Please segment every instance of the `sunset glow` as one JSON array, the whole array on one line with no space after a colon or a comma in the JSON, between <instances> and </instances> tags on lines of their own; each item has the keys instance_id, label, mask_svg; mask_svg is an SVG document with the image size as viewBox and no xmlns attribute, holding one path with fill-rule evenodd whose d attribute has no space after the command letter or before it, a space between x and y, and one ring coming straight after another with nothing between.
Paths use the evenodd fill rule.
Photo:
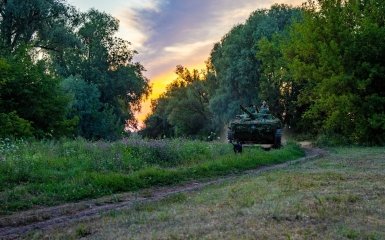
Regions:
<instances>
[{"instance_id":1,"label":"sunset glow","mask_svg":"<svg viewBox=\"0 0 385 240\"><path fill-rule=\"evenodd\" d=\"M151 82L152 92L148 99L145 99L142 104L142 108L141 112L137 112L136 114L136 118L137 118L141 127L143 122L146 117L151 111L151 100L158 98L166 89L167 85L171 83L178 76L171 70L170 70L151 79Z\"/></svg>"}]
</instances>

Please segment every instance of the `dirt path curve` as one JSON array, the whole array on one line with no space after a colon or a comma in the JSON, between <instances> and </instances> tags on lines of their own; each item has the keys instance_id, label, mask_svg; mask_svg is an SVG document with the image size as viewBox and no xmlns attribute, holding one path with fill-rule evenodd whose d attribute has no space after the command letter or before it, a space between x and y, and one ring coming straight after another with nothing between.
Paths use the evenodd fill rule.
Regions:
<instances>
[{"instance_id":1,"label":"dirt path curve","mask_svg":"<svg viewBox=\"0 0 385 240\"><path fill-rule=\"evenodd\" d=\"M276 165L263 167L254 170L250 170L239 174L231 175L217 179L203 182L190 182L182 185L163 187L158 187L144 190L134 193L124 193L92 200L85 201L74 203L70 203L58 206L29 210L0 218L0 239L17 239L34 230L43 230L60 227L82 221L98 217L102 214L113 210L128 209L138 204L143 203L159 201L172 195L178 193L190 192L199 190L207 186L220 183L246 175L254 176L268 171L285 168L292 164L300 163L323 156L328 153L324 150L305 145L304 148L306 153L305 157L292 161Z\"/></svg>"}]
</instances>

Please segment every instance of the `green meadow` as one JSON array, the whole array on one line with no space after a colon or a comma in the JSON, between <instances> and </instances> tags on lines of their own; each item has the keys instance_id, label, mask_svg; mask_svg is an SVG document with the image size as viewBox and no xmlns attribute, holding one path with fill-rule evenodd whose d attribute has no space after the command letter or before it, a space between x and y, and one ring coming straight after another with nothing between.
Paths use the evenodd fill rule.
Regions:
<instances>
[{"instance_id":1,"label":"green meadow","mask_svg":"<svg viewBox=\"0 0 385 240\"><path fill-rule=\"evenodd\" d=\"M176 184L193 180L206 179L236 173L266 165L274 164L296 159L305 154L296 144L290 144L278 150L265 151L259 148L246 148L243 154L235 155L231 145L227 143L198 141L182 139L164 140L145 140L134 138L129 138L114 142L98 141L87 141L82 139L54 141L12 141L8 139L1 139L0 144L0 214L4 215L23 210L95 198L121 192L134 191L155 186L163 186Z\"/></svg>"}]
</instances>

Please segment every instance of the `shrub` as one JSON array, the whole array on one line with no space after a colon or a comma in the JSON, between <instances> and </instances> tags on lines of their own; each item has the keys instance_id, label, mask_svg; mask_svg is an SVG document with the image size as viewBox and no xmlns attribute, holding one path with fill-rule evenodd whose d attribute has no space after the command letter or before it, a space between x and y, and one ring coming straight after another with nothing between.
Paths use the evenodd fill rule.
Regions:
<instances>
[{"instance_id":1,"label":"shrub","mask_svg":"<svg viewBox=\"0 0 385 240\"><path fill-rule=\"evenodd\" d=\"M31 122L19 117L16 113L17 112L12 112L10 113L0 113L0 137L11 137L11 136L16 138L25 137L31 137L32 135L33 129L31 125Z\"/></svg>"}]
</instances>

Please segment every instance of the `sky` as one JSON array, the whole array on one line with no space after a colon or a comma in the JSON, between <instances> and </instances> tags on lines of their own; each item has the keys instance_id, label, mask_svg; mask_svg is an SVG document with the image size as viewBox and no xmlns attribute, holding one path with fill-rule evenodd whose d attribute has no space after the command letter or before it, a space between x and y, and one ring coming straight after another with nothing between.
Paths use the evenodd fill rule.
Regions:
<instances>
[{"instance_id":1,"label":"sky","mask_svg":"<svg viewBox=\"0 0 385 240\"><path fill-rule=\"evenodd\" d=\"M142 111L136 115L140 123L150 111L150 100L158 97L165 89L167 85L177 78L174 72L176 65L181 65L188 68L204 69L211 50L215 43L220 41L223 36L235 26L244 22L253 11L263 8L268 8L275 3L283 3L295 6L301 4L305 0L107 0L69 0L68 2L82 11L92 8L109 13L120 21L120 28L117 36L131 42L133 48L140 53L133 60L140 62L146 69L145 76L150 79L153 91L149 99L143 102Z\"/></svg>"}]
</instances>

